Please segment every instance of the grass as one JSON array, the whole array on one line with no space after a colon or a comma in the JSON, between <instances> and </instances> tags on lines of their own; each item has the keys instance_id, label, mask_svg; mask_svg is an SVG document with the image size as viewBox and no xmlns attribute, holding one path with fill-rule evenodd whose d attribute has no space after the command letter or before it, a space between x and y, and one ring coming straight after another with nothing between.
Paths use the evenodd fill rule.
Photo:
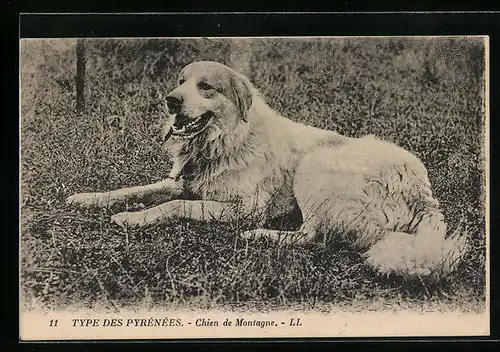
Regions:
<instances>
[{"instance_id":1,"label":"grass","mask_svg":"<svg viewBox=\"0 0 500 352\"><path fill-rule=\"evenodd\" d=\"M280 309L294 307L310 309L330 309L326 307L374 307L378 301L391 306L418 309L442 307L464 310L484 308L486 248L484 201L483 98L483 45L479 39L348 38L343 39L299 40L256 39L244 47L245 55L231 50L239 47L227 40L90 40L86 42L86 111L82 115L75 112L75 41L62 39L23 41L21 47L21 225L21 284L24 308L62 308L71 306L138 307L187 307L245 309ZM109 218L117 209L76 210L63 204L66 197L78 192L107 190L158 181L167 174L170 164L160 145L158 124L163 113L163 96L175 86L176 75L184 65L192 61L208 59L234 65L247 74L273 108L291 119L352 136L373 134L402 146L420 157L428 169L435 194L440 202L451 232L460 225L469 235L469 252L456 272L436 283L393 277L378 277L346 243L333 242L324 247L314 244L297 247L286 247L264 240L249 244L237 237L242 224L200 223L179 219L148 229L125 231L110 224ZM149 205L129 204L129 210Z\"/></svg>"}]
</instances>

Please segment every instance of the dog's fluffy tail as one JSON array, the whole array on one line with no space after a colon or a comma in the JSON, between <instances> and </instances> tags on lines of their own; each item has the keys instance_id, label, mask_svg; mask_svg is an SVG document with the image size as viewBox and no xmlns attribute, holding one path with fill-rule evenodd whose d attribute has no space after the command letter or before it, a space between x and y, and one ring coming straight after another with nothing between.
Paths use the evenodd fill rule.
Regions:
<instances>
[{"instance_id":1,"label":"dog's fluffy tail","mask_svg":"<svg viewBox=\"0 0 500 352\"><path fill-rule=\"evenodd\" d=\"M369 263L382 274L396 273L406 276L428 276L437 278L445 276L454 270L465 254L467 243L467 235L460 232L460 226L446 239L446 225L442 214L436 210L424 215L418 226L415 234L410 234L399 232L391 233L379 241L365 254Z\"/></svg>"}]
</instances>

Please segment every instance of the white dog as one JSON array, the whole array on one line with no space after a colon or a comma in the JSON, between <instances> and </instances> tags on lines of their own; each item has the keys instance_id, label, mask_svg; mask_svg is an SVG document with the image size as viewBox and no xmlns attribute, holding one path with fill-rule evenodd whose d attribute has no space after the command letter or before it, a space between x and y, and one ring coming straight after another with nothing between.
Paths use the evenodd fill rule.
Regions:
<instances>
[{"instance_id":1,"label":"white dog","mask_svg":"<svg viewBox=\"0 0 500 352\"><path fill-rule=\"evenodd\" d=\"M107 192L78 194L68 198L68 203L84 206L103 206L132 200L137 201L153 197L165 203L139 212L125 212L114 215L112 221L123 226L145 226L161 222L172 217L185 217L200 220L213 218L228 222L242 214L262 214L262 225L266 218L284 214L298 206L302 214L303 224L297 231L283 231L259 228L245 232L243 236L249 238L264 236L282 239L287 242L302 243L332 234L344 236L357 248L365 254L367 262L383 274L396 273L406 275L441 275L453 270L464 251L465 235L445 239L446 227L438 202L433 196L425 167L418 158L397 146L369 136L357 139L291 121L279 115L266 104L246 77L221 64L213 62L195 62L185 67L180 74L178 87L167 96L167 104L170 114L166 120L163 131L166 149L174 155L174 164L167 178L159 183Z\"/></svg>"}]
</instances>

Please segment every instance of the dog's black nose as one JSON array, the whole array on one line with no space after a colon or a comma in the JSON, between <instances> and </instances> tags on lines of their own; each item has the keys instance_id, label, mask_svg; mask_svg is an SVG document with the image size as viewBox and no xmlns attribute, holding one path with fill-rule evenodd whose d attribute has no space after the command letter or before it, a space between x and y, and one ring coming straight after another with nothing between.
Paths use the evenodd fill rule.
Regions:
<instances>
[{"instance_id":1,"label":"dog's black nose","mask_svg":"<svg viewBox=\"0 0 500 352\"><path fill-rule=\"evenodd\" d=\"M166 97L166 101L168 109L173 113L178 113L183 102L182 96L178 94L172 93Z\"/></svg>"}]
</instances>

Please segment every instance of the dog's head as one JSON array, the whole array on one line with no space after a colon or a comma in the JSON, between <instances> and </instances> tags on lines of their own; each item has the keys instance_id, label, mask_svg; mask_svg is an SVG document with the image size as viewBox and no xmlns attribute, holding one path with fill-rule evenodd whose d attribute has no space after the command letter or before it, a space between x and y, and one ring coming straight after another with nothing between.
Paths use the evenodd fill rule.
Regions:
<instances>
[{"instance_id":1,"label":"dog's head","mask_svg":"<svg viewBox=\"0 0 500 352\"><path fill-rule=\"evenodd\" d=\"M236 127L238 123L246 123L253 96L251 84L247 78L221 63L203 61L192 63L183 68L179 76L178 85L165 99L170 116L170 126L164 131L164 139L173 136L184 139L192 138L203 133L227 133Z\"/></svg>"}]
</instances>

